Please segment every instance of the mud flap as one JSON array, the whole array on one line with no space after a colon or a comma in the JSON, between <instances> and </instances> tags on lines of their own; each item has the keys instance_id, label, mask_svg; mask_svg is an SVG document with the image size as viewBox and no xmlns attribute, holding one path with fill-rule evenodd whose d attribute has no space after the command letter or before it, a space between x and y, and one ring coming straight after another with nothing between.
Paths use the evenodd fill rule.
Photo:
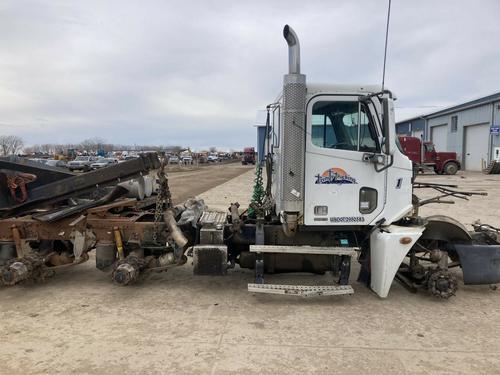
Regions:
<instances>
[{"instance_id":1,"label":"mud flap","mask_svg":"<svg viewBox=\"0 0 500 375\"><path fill-rule=\"evenodd\" d=\"M463 272L464 284L493 284L500 283L500 245L462 245L456 244L454 246L458 254Z\"/></svg>"}]
</instances>

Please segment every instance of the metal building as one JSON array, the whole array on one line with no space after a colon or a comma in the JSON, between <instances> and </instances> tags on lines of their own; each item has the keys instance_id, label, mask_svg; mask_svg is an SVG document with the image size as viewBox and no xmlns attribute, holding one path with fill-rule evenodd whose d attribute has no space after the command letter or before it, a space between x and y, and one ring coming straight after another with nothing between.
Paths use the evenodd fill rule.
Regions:
<instances>
[{"instance_id":1,"label":"metal building","mask_svg":"<svg viewBox=\"0 0 500 375\"><path fill-rule=\"evenodd\" d=\"M405 135L419 136L434 143L438 151L453 151L457 154L464 170L480 171L484 168L494 159L500 160L500 92L434 112L397 122L396 129L398 134Z\"/></svg>"}]
</instances>

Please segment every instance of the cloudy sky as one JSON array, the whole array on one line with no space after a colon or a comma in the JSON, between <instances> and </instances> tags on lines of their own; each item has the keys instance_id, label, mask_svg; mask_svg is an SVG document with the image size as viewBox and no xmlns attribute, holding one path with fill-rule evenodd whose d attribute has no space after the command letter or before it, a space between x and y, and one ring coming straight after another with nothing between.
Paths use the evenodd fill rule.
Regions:
<instances>
[{"instance_id":1,"label":"cloudy sky","mask_svg":"<svg viewBox=\"0 0 500 375\"><path fill-rule=\"evenodd\" d=\"M302 49L302 70L309 82L342 83L381 83L387 3L381 0L268 1L122 1L87 0L83 1L42 1L0 0L0 134L16 134L22 136L27 144L55 142L77 142L97 135L112 143L135 144L191 145L197 148L212 146L237 148L254 143L256 110L263 108L279 93L283 75L287 69L287 48L282 36L283 25L289 23L298 33ZM401 119L489 93L500 91L500 0L393 0L386 83L397 95L397 117Z\"/></svg>"}]
</instances>

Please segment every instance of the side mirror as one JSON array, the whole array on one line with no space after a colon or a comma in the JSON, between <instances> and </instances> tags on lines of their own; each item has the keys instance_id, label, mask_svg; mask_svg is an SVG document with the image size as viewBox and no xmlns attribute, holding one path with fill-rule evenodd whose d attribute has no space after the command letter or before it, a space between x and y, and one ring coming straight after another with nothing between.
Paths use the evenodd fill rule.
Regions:
<instances>
[{"instance_id":1,"label":"side mirror","mask_svg":"<svg viewBox=\"0 0 500 375\"><path fill-rule=\"evenodd\" d=\"M395 129L393 129L394 119L394 115L391 101L387 98L383 98L382 101L383 119L382 123L383 129L383 136L382 138L383 154L371 154L367 153L363 155L363 161L369 162L373 163L376 171L381 172L387 169L393 165L394 159L393 155L394 149L394 144L396 140L395 135ZM381 168L377 167L382 164Z\"/></svg>"},{"instance_id":2,"label":"side mirror","mask_svg":"<svg viewBox=\"0 0 500 375\"><path fill-rule=\"evenodd\" d=\"M364 153L363 156L363 161L372 163L376 165L381 165L385 166L387 163L387 157L385 154L369 153Z\"/></svg>"},{"instance_id":3,"label":"side mirror","mask_svg":"<svg viewBox=\"0 0 500 375\"><path fill-rule=\"evenodd\" d=\"M392 99L386 97L382 99L383 121L382 120L384 143L383 141L384 149L384 153L388 155L393 155L395 151L396 145L396 133L395 128L394 109Z\"/></svg>"}]
</instances>

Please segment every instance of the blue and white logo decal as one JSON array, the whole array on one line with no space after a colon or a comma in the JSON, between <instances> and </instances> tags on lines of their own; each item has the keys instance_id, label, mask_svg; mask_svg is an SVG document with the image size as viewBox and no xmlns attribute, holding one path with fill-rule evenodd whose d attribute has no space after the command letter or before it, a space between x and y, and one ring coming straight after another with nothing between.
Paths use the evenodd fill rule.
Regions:
<instances>
[{"instance_id":1,"label":"blue and white logo decal","mask_svg":"<svg viewBox=\"0 0 500 375\"><path fill-rule=\"evenodd\" d=\"M319 174L316 175L316 184L357 184L357 181L341 168L330 168L322 173L321 175Z\"/></svg>"}]
</instances>

